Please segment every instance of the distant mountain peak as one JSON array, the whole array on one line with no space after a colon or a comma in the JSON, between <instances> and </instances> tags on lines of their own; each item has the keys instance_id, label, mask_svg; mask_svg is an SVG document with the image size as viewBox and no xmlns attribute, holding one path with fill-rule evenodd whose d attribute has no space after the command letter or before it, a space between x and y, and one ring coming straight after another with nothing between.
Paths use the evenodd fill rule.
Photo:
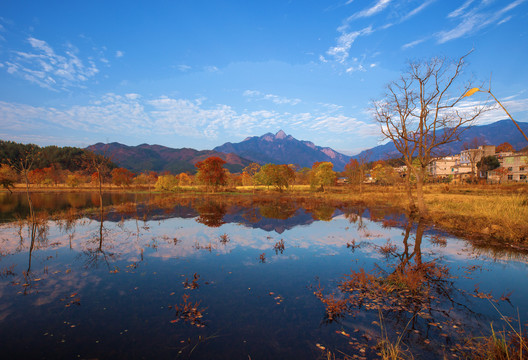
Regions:
<instances>
[{"instance_id":1,"label":"distant mountain peak","mask_svg":"<svg viewBox=\"0 0 528 360\"><path fill-rule=\"evenodd\" d=\"M279 130L276 134L271 133L267 133L261 136L248 137L243 141L239 143L226 143L213 149L216 151L227 153L228 152L234 153L242 157L261 164L271 163L278 164L296 164L302 167L311 167L314 162L328 161L334 163L334 170L341 171L350 158L331 149L318 146L308 141L300 141L291 136L286 134L283 130Z\"/></svg>"},{"instance_id":2,"label":"distant mountain peak","mask_svg":"<svg viewBox=\"0 0 528 360\"><path fill-rule=\"evenodd\" d=\"M279 130L275 135L275 139L284 139L288 136L287 135L283 130Z\"/></svg>"}]
</instances>

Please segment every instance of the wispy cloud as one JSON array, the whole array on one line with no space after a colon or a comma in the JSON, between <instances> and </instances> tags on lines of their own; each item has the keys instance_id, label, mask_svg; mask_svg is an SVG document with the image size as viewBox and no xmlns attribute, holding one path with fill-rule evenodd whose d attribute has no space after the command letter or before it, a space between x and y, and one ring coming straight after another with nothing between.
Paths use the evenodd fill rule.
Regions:
<instances>
[{"instance_id":1,"label":"wispy cloud","mask_svg":"<svg viewBox=\"0 0 528 360\"><path fill-rule=\"evenodd\" d=\"M402 49L406 49L411 48L427 40L427 38L424 38L420 39L407 43L403 45L402 44Z\"/></svg>"},{"instance_id":2,"label":"wispy cloud","mask_svg":"<svg viewBox=\"0 0 528 360\"><path fill-rule=\"evenodd\" d=\"M452 12L448 15L448 18L453 18L461 16L468 7L472 4L474 0L466 0L461 6Z\"/></svg>"},{"instance_id":3,"label":"wispy cloud","mask_svg":"<svg viewBox=\"0 0 528 360\"><path fill-rule=\"evenodd\" d=\"M372 26L367 27L358 31L347 32L344 27L341 30L341 34L337 40L337 45L330 48L326 53L331 56L340 63L345 63L349 56L352 45L358 37L373 33Z\"/></svg>"},{"instance_id":4,"label":"wispy cloud","mask_svg":"<svg viewBox=\"0 0 528 360\"><path fill-rule=\"evenodd\" d=\"M246 90L242 95L250 99L261 100L266 100L271 101L276 104L283 105L281 104L296 105L302 102L297 98L290 99L290 98L283 97L273 94L265 94L259 91L253 90Z\"/></svg>"},{"instance_id":5,"label":"wispy cloud","mask_svg":"<svg viewBox=\"0 0 528 360\"><path fill-rule=\"evenodd\" d=\"M502 18L505 14L522 4L525 0L517 0L508 4L508 5L497 11L493 9L486 9L487 2L479 3L471 9L472 1L467 1L460 7L448 15L449 18L460 18L461 20L459 24L450 30L438 32L436 35L438 43L443 43L469 35L473 34L493 24L499 24L508 20Z\"/></svg>"},{"instance_id":6,"label":"wispy cloud","mask_svg":"<svg viewBox=\"0 0 528 360\"><path fill-rule=\"evenodd\" d=\"M115 54L116 59L117 58L120 58L124 56L124 52L119 50L117 50Z\"/></svg>"},{"instance_id":7,"label":"wispy cloud","mask_svg":"<svg viewBox=\"0 0 528 360\"><path fill-rule=\"evenodd\" d=\"M425 9L434 2L437 0L429 0L422 3L422 4L410 11L405 15L401 18L400 22L403 22L416 15L423 11Z\"/></svg>"},{"instance_id":8,"label":"wispy cloud","mask_svg":"<svg viewBox=\"0 0 528 360\"><path fill-rule=\"evenodd\" d=\"M189 71L191 68L191 66L183 64L179 64L181 65L177 65L178 70L182 71L183 72Z\"/></svg>"},{"instance_id":9,"label":"wispy cloud","mask_svg":"<svg viewBox=\"0 0 528 360\"><path fill-rule=\"evenodd\" d=\"M31 47L31 51L12 51L9 61L4 62L6 71L10 74L19 76L42 87L54 90L64 89L73 86L82 86L82 83L95 76L99 71L93 60L82 61L79 57L79 52L73 45L68 44L63 54L57 54L51 46L45 41L32 37L28 37L27 41Z\"/></svg>"},{"instance_id":10,"label":"wispy cloud","mask_svg":"<svg viewBox=\"0 0 528 360\"><path fill-rule=\"evenodd\" d=\"M497 25L500 25L507 22L512 19L512 16L508 16L497 23L499 24Z\"/></svg>"},{"instance_id":11,"label":"wispy cloud","mask_svg":"<svg viewBox=\"0 0 528 360\"><path fill-rule=\"evenodd\" d=\"M378 0L376 4L369 8L367 8L354 14L347 19L347 21L351 21L355 19L373 16L374 15L384 10L389 4L392 0Z\"/></svg>"},{"instance_id":12,"label":"wispy cloud","mask_svg":"<svg viewBox=\"0 0 528 360\"><path fill-rule=\"evenodd\" d=\"M210 72L217 72L219 71L218 67L214 66L205 66L204 69L205 71Z\"/></svg>"}]
</instances>

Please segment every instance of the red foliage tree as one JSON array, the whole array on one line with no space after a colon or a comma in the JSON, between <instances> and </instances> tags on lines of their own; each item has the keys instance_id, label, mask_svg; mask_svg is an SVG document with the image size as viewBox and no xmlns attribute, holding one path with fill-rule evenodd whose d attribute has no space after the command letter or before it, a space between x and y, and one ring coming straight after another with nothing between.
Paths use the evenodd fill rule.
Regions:
<instances>
[{"instance_id":1,"label":"red foliage tree","mask_svg":"<svg viewBox=\"0 0 528 360\"><path fill-rule=\"evenodd\" d=\"M197 178L200 182L208 187L211 186L216 190L220 186L225 185L227 181L227 177L223 167L223 165L227 162L222 159L218 157L214 156L206 159L195 164L196 168L198 169Z\"/></svg>"},{"instance_id":2,"label":"red foliage tree","mask_svg":"<svg viewBox=\"0 0 528 360\"><path fill-rule=\"evenodd\" d=\"M511 144L507 142L504 142L496 147L496 152L515 152L515 150Z\"/></svg>"},{"instance_id":3,"label":"red foliage tree","mask_svg":"<svg viewBox=\"0 0 528 360\"><path fill-rule=\"evenodd\" d=\"M45 181L46 177L46 173L44 169L35 169L28 172L28 177L30 182L34 184L43 184Z\"/></svg>"},{"instance_id":4,"label":"red foliage tree","mask_svg":"<svg viewBox=\"0 0 528 360\"><path fill-rule=\"evenodd\" d=\"M117 186L128 186L131 184L132 180L134 177L134 173L133 173L127 169L123 168L116 168L111 171L112 183Z\"/></svg>"}]
</instances>

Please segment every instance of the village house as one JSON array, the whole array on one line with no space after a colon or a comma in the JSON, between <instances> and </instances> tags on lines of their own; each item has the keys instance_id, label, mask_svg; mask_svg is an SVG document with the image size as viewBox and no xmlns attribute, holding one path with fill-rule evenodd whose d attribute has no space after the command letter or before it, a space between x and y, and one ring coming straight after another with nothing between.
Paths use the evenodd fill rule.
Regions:
<instances>
[{"instance_id":1,"label":"village house","mask_svg":"<svg viewBox=\"0 0 528 360\"><path fill-rule=\"evenodd\" d=\"M498 158L501 165L499 168L488 172L488 181L495 183L510 182L528 182L527 178L528 176L528 153L514 154L509 153L509 155L498 154Z\"/></svg>"},{"instance_id":2,"label":"village house","mask_svg":"<svg viewBox=\"0 0 528 360\"><path fill-rule=\"evenodd\" d=\"M428 166L428 171L430 175L431 175L433 179L442 179L447 178L455 175L455 168L460 162L460 155L453 156L448 156L433 160Z\"/></svg>"}]
</instances>

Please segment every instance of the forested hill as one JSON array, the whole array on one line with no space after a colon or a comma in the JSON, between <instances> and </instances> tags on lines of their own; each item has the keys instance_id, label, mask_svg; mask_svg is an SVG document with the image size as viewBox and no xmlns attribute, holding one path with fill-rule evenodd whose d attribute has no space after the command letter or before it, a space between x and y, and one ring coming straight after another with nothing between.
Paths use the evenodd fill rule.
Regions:
<instances>
[{"instance_id":1,"label":"forested hill","mask_svg":"<svg viewBox=\"0 0 528 360\"><path fill-rule=\"evenodd\" d=\"M30 152L35 154L32 168L46 168L56 164L63 170L77 171L83 168L82 156L85 152L85 149L74 147L62 147L54 146L39 147L38 145L28 144L23 144L10 141L6 141L0 140L0 164L8 164L18 162L21 157Z\"/></svg>"},{"instance_id":2,"label":"forested hill","mask_svg":"<svg viewBox=\"0 0 528 360\"><path fill-rule=\"evenodd\" d=\"M135 172L141 172L147 170L159 172L168 171L172 173L177 173L186 172L195 173L196 169L195 164L200 161L212 156L216 156L221 158L226 161L224 167L233 173L241 172L241 170L252 162L235 154L226 154L210 150L205 150L199 151L195 149L188 148L176 149L158 145L153 145L143 144L136 146L129 146L115 142L106 144L98 143L90 146L86 149L93 151L98 154L103 154L108 157L119 166Z\"/></svg>"}]
</instances>

